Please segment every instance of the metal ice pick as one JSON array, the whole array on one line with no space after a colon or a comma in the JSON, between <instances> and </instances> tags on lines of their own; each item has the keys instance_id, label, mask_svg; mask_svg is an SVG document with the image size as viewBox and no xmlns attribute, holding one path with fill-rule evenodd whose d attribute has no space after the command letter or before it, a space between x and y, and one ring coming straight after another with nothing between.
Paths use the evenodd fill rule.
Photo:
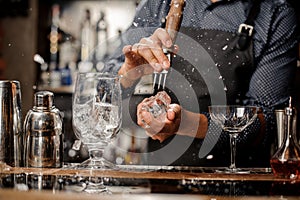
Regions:
<instances>
[{"instance_id":1,"label":"metal ice pick","mask_svg":"<svg viewBox=\"0 0 300 200\"><path fill-rule=\"evenodd\" d=\"M166 30L169 34L170 35L173 42L175 41L177 33L179 30L181 24L183 9L185 5L185 0L172 0L170 5L170 9L168 14L166 18ZM164 70L160 72L154 71L153 84L153 89L155 89L155 87L158 77L158 84L157 88L159 91L160 87L160 86L162 82L162 89L164 89L168 72L167 70ZM172 53L170 50L163 48L163 50L165 54L168 58L171 64L172 62Z\"/></svg>"}]
</instances>

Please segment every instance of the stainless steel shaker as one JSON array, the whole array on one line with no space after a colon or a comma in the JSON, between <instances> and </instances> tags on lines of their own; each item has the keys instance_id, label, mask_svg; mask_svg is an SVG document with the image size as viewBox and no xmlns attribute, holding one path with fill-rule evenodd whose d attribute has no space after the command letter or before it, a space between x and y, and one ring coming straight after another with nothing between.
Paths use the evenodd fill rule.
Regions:
<instances>
[{"instance_id":1,"label":"stainless steel shaker","mask_svg":"<svg viewBox=\"0 0 300 200\"><path fill-rule=\"evenodd\" d=\"M34 104L33 109L29 110L25 118L24 123L25 143L24 162L26 167L47 167L51 168L62 167L63 140L62 127L62 117L60 111L54 106L53 102L54 94L48 91L41 91L35 93L34 98Z\"/></svg>"},{"instance_id":2,"label":"stainless steel shaker","mask_svg":"<svg viewBox=\"0 0 300 200\"><path fill-rule=\"evenodd\" d=\"M283 109L277 109L279 110L275 110L276 119L277 127L277 145L276 149L278 149L282 144L284 137L285 125L286 127L285 120L285 110ZM295 114L293 118L292 125L293 130L297 133L297 112L295 109ZM299 143L299 137L300 136L296 135L297 140Z\"/></svg>"},{"instance_id":3,"label":"stainless steel shaker","mask_svg":"<svg viewBox=\"0 0 300 200\"><path fill-rule=\"evenodd\" d=\"M0 161L4 162L9 165L18 167L23 165L22 161L23 149L23 138L22 127L21 98L21 94L20 85L19 81L11 80L0 80L0 97L1 101L0 106L0 123L1 121L0 130Z\"/></svg>"},{"instance_id":4,"label":"stainless steel shaker","mask_svg":"<svg viewBox=\"0 0 300 200\"><path fill-rule=\"evenodd\" d=\"M277 127L277 135L276 139L277 143L276 148L277 149L280 147L283 141L284 137L284 130L285 124L284 126L285 118L284 109L277 109L279 110L275 110L276 119Z\"/></svg>"}]
</instances>

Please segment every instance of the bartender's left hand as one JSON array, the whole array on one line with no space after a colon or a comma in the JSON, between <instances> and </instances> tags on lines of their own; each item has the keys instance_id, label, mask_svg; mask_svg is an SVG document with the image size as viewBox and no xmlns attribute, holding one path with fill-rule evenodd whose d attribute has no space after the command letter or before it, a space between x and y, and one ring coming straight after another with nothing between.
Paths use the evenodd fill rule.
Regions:
<instances>
[{"instance_id":1,"label":"bartender's left hand","mask_svg":"<svg viewBox=\"0 0 300 200\"><path fill-rule=\"evenodd\" d=\"M175 134L178 130L180 124L181 118L181 106L177 104L171 104L168 106L165 120L159 120L154 118L151 113L150 113L143 108L143 105L144 101L138 105L137 110L137 121L138 125L145 129L146 132L148 136L155 140L160 140L158 141L162 142L169 137Z\"/></svg>"}]
</instances>

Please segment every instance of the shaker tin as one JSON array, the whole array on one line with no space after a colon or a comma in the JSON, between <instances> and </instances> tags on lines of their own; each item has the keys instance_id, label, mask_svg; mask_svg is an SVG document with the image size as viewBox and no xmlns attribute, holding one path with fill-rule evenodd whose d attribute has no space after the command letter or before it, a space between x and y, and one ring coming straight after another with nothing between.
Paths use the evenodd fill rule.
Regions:
<instances>
[{"instance_id":1,"label":"shaker tin","mask_svg":"<svg viewBox=\"0 0 300 200\"><path fill-rule=\"evenodd\" d=\"M63 144L62 123L62 119L60 111L54 106L53 101L54 96L52 92L46 91L42 91L35 93L34 102L34 106L27 114L24 121L25 144L24 155L24 162L26 167L49 167L53 168L62 167Z\"/></svg>"}]
</instances>

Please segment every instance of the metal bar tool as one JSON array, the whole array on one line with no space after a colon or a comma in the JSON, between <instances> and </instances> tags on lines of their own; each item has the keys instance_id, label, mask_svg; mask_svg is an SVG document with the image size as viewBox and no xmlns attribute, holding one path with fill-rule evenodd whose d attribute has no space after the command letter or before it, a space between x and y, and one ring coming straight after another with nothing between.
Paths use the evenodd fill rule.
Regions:
<instances>
[{"instance_id":1,"label":"metal bar tool","mask_svg":"<svg viewBox=\"0 0 300 200\"><path fill-rule=\"evenodd\" d=\"M166 18L166 25L165 29L169 34L170 35L173 42L173 44L175 40L178 32L181 25L183 9L185 5L185 0L172 0L170 5L170 9L168 14ZM158 78L157 90L158 89L160 89L160 85L162 84L162 89L166 88L165 87L166 79L168 72L166 69L161 72L154 71L153 84L153 89L155 89L156 83ZM163 50L171 63L172 61L172 55L173 57L172 49L168 49L163 47Z\"/></svg>"}]
</instances>

